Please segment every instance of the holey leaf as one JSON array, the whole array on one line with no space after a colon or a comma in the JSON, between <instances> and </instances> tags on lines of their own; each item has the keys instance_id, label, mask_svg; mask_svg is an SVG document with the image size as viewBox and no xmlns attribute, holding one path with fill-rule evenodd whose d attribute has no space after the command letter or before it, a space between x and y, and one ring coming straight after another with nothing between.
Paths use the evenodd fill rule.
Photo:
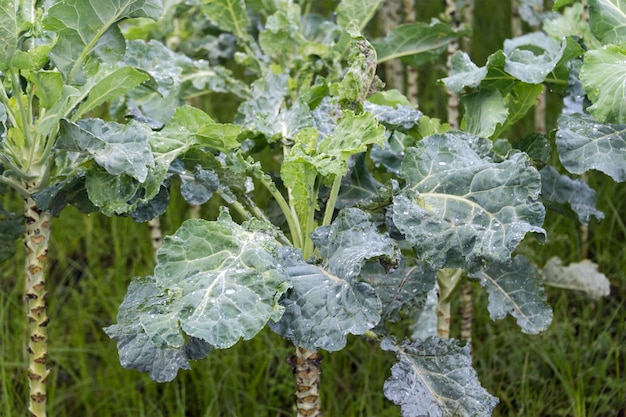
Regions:
<instances>
[{"instance_id":1,"label":"holey leaf","mask_svg":"<svg viewBox=\"0 0 626 417\"><path fill-rule=\"evenodd\" d=\"M492 396L482 387L472 366L469 346L464 342L451 339L447 340L430 337L425 340L412 343L406 342L398 344L389 339L384 339L381 344L381 349L395 352L398 362L391 368L391 375L384 383L384 393L386 397L401 407L403 417L445 417L449 416L462 417L475 417L490 416L499 400Z\"/></svg>"},{"instance_id":2,"label":"holey leaf","mask_svg":"<svg viewBox=\"0 0 626 417\"><path fill-rule=\"evenodd\" d=\"M490 158L491 142L465 134L448 133L444 135L433 135L420 141L416 148L408 148L401 167L401 176L406 179L406 187L394 197L392 219L398 229L414 247L419 257L436 268L444 267L478 269L487 261L504 262L509 260L512 252L528 231L545 236L545 232L541 227L546 212L539 200L541 185L539 172L533 167L528 156L522 153L515 153L502 162L495 162Z\"/></svg>"},{"instance_id":3,"label":"holey leaf","mask_svg":"<svg viewBox=\"0 0 626 417\"><path fill-rule=\"evenodd\" d=\"M202 358L210 351L211 346L199 339L191 338L187 344L180 346L169 346L163 343L156 343L145 331L141 322L142 317L157 317L165 310L168 299L164 291L157 286L153 277L149 276L144 278L134 278L121 305L117 317L117 324L106 327L104 331L110 338L116 341L121 363L123 367L149 373L151 378L158 382L166 382L174 379L179 369L190 369L189 360Z\"/></svg>"},{"instance_id":4,"label":"holey leaf","mask_svg":"<svg viewBox=\"0 0 626 417\"><path fill-rule=\"evenodd\" d=\"M171 297L159 316L148 314L141 317L142 325L153 340L161 340L170 347L181 346L186 338L183 334L200 339L217 348L227 348L233 345L240 339L248 340L258 333L270 320L279 320L284 309L277 304L280 297L291 285L288 272L284 268L276 240L268 234L260 230L252 231L233 222L227 213L223 212L217 221L210 222L199 219L187 220L174 235L165 239L162 247L157 253L158 263L154 272L156 284Z\"/></svg>"},{"instance_id":5,"label":"holey leaf","mask_svg":"<svg viewBox=\"0 0 626 417\"><path fill-rule=\"evenodd\" d=\"M558 123L559 130L556 135L556 143L561 162L570 173L581 174L591 169L599 170L610 176L616 181L621 182L626 181L626 125L601 124L589 116L576 114L574 115L564 115L559 118Z\"/></svg>"},{"instance_id":6,"label":"holey leaf","mask_svg":"<svg viewBox=\"0 0 626 417\"><path fill-rule=\"evenodd\" d=\"M470 273L468 277L478 279L483 287L486 287L489 295L489 302L488 309L493 320L503 319L507 314L513 316L524 333L536 334L547 329L552 320L552 311L547 302L537 271L524 256L517 256L509 263L494 264L476 273Z\"/></svg>"}]
</instances>

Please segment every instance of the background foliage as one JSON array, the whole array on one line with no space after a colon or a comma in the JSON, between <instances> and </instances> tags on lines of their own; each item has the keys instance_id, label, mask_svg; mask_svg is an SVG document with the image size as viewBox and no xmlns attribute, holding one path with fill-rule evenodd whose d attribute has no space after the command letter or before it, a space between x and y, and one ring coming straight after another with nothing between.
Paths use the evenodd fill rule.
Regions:
<instances>
[{"instance_id":1,"label":"background foliage","mask_svg":"<svg viewBox=\"0 0 626 417\"><path fill-rule=\"evenodd\" d=\"M147 225L134 223L131 219L109 218L96 214L85 216L70 208L63 212L53 231L51 278L50 315L56 324L50 328L50 356L54 360L50 397L51 409L59 416L193 416L292 415L293 392L292 373L284 360L292 354L292 344L267 330L255 339L207 357L172 382L156 385L148 376L120 368L115 346L101 330L113 322L131 276L149 274L153 266ZM501 399L494 416L613 416L625 408L626 312L623 306L626 293L626 255L623 242L626 235L626 184L615 184L601 174L591 172L588 183L598 192L598 208L607 215L601 223L591 220L588 257L612 280L610 297L591 303L583 296L548 288L548 300L556 312L550 330L537 336L523 335L512 318L493 323L486 313L486 292L475 285L478 301L472 357L483 387ZM322 393L328 415L362 416L399 415L399 408L383 397L382 387L394 358L391 352L382 352L363 339L348 338L348 348L324 358ZM483 65L488 54L499 48L510 35L510 3L498 0L476 1L473 61ZM20 344L0 343L0 415L13 416L22 414L25 386L22 371L26 357ZM21 258L4 265L0 279L0 329L2 340L20 340L25 331L22 324L23 308L21 297ZM534 241L525 242L522 250L545 263L551 256L560 256L566 261L580 261L583 243L576 226L553 213L546 220L549 242L541 246ZM445 66L441 62L420 67L420 111L445 119L446 95L435 81L445 75ZM237 100L217 94L199 99L188 98L219 120ZM165 233L172 234L188 215L188 205L177 197L162 219ZM422 1L418 19L425 22L442 11L440 1ZM555 128L561 98L557 95L549 95L548 128ZM216 218L217 207L202 207L203 218ZM191 48L205 54L211 48L180 44L180 48ZM9 208L19 203L8 195L3 204ZM511 137L530 131L522 126ZM460 330L453 328L453 337Z\"/></svg>"}]
</instances>

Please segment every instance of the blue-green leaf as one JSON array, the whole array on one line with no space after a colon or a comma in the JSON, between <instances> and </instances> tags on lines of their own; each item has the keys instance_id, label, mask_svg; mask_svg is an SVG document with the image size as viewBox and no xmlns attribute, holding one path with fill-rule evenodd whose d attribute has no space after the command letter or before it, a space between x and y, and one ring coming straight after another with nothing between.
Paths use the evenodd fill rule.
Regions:
<instances>
[{"instance_id":1,"label":"blue-green leaf","mask_svg":"<svg viewBox=\"0 0 626 417\"><path fill-rule=\"evenodd\" d=\"M354 161L354 165L351 169L349 175L344 177L335 207L339 209L346 207L352 207L363 201L367 200L374 197L382 185L380 182L375 179L367 168L365 154L364 153L357 156Z\"/></svg>"},{"instance_id":2,"label":"blue-green leaf","mask_svg":"<svg viewBox=\"0 0 626 417\"><path fill-rule=\"evenodd\" d=\"M546 264L542 272L542 278L545 285L551 286L563 289L583 292L592 299L596 300L610 295L610 282L604 274L598 271L598 265L587 259L577 263L572 263L565 266L560 258L552 257Z\"/></svg>"},{"instance_id":3,"label":"blue-green leaf","mask_svg":"<svg viewBox=\"0 0 626 417\"><path fill-rule=\"evenodd\" d=\"M409 148L401 168L401 175L407 182L405 189L394 197L392 218L394 223L414 247L419 257L438 268L446 267L475 269L487 261L506 262L527 232L545 235L545 231L541 228L546 210L538 200L541 187L540 175L525 154L516 153L506 160L497 163L489 157L491 146L489 141L464 134L433 135L420 141L416 148Z\"/></svg>"},{"instance_id":4,"label":"blue-green leaf","mask_svg":"<svg viewBox=\"0 0 626 417\"><path fill-rule=\"evenodd\" d=\"M1 204L0 207L0 263L12 257L16 249L16 240L20 238L23 234L24 230L23 222L24 218L22 215L5 210Z\"/></svg>"},{"instance_id":5,"label":"blue-green leaf","mask_svg":"<svg viewBox=\"0 0 626 417\"><path fill-rule=\"evenodd\" d=\"M503 319L507 314L514 316L523 333L536 334L547 329L552 320L552 311L546 299L538 272L525 257L518 255L510 263L493 264L477 273L469 273L469 277L478 279L483 287L486 287L489 295L489 304L488 308L492 319L497 320Z\"/></svg>"},{"instance_id":6,"label":"blue-green leaf","mask_svg":"<svg viewBox=\"0 0 626 417\"><path fill-rule=\"evenodd\" d=\"M394 352L398 361L392 368L390 377L385 381L384 390L385 396L396 404L400 406L404 417L442 417L447 416L470 417L489 417L499 400L492 396L481 386L473 367L468 344L452 339L447 340L430 337L421 342L398 344L389 339L384 339L381 345L381 349Z\"/></svg>"},{"instance_id":7,"label":"blue-green leaf","mask_svg":"<svg viewBox=\"0 0 626 417\"><path fill-rule=\"evenodd\" d=\"M151 378L158 382L166 382L174 379L179 369L189 369L189 359L199 359L209 353L211 349L210 345L198 339L192 339L185 345L172 347L166 344L158 343L149 336L142 325L141 320L145 315L159 316L166 308L168 297L157 285L153 277L149 276L144 278L134 278L120 307L117 317L117 324L106 327L104 331L110 338L116 341L121 363L123 367L149 373Z\"/></svg>"},{"instance_id":8,"label":"blue-green leaf","mask_svg":"<svg viewBox=\"0 0 626 417\"><path fill-rule=\"evenodd\" d=\"M574 180L565 175L560 175L551 165L547 165L540 171L542 182L542 191L541 193L544 204L557 205L563 205L567 203L575 213L578 219L582 224L587 225L593 215L598 220L604 219L604 213L596 209L597 196L595 191L587 185L587 183L581 180Z\"/></svg>"},{"instance_id":9,"label":"blue-green leaf","mask_svg":"<svg viewBox=\"0 0 626 417\"><path fill-rule=\"evenodd\" d=\"M252 338L271 320L277 320L281 317L283 308L278 305L278 299L291 286L289 277L278 251L278 244L270 235L260 230L251 231L235 223L224 212L217 221L210 222L199 219L187 220L175 234L165 239L162 247L157 253L158 262L154 275L157 286L169 297L159 316L155 317L148 313L144 314L141 319L142 325L153 340L161 340L171 347L183 346L186 335L200 339L217 348L228 348L242 338L246 340Z\"/></svg>"},{"instance_id":10,"label":"blue-green leaf","mask_svg":"<svg viewBox=\"0 0 626 417\"><path fill-rule=\"evenodd\" d=\"M626 125L601 124L589 116L583 115L564 115L559 118L558 124L559 128L556 135L556 142L559 155L563 166L570 172L574 174L581 174L591 169L599 170L610 176L616 181L621 182L626 181Z\"/></svg>"},{"instance_id":11,"label":"blue-green leaf","mask_svg":"<svg viewBox=\"0 0 626 417\"><path fill-rule=\"evenodd\" d=\"M344 279L319 266L304 262L301 258L301 254L286 247L283 251L284 263L294 286L290 289L280 303L285 309L283 316L277 323L270 323L270 327L277 333L290 340L296 345L309 349L324 349L330 351L338 351L345 347L347 334L360 335L372 328L380 321L381 303L375 292L370 285L350 279Z\"/></svg>"},{"instance_id":12,"label":"blue-green leaf","mask_svg":"<svg viewBox=\"0 0 626 417\"><path fill-rule=\"evenodd\" d=\"M503 51L506 57L505 70L510 74L522 81L532 84L537 84L543 82L546 78L556 67L564 53L567 43L565 40L560 44L552 38L540 32L536 32L516 38L505 40Z\"/></svg>"}]
</instances>

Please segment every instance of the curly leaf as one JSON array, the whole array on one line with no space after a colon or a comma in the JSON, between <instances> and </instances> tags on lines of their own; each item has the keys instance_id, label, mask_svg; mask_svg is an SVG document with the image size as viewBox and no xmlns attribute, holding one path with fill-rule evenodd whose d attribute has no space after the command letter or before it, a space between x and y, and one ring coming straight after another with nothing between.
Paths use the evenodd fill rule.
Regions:
<instances>
[{"instance_id":1,"label":"curly leaf","mask_svg":"<svg viewBox=\"0 0 626 417\"><path fill-rule=\"evenodd\" d=\"M218 220L212 222L196 219L186 221L173 236L166 238L162 247L157 253L158 263L155 269L156 284L171 296L164 312L156 320L147 315L141 321L151 337L161 337L171 346L181 345L184 340L183 332L187 335L203 340L216 348L226 348L232 346L241 338L248 340L258 333L270 320L279 320L283 310L278 304L278 299L290 286L289 276L282 265L282 259L278 253L277 242L269 235L261 231L250 231L232 221L227 214L222 214Z\"/></svg>"},{"instance_id":2,"label":"curly leaf","mask_svg":"<svg viewBox=\"0 0 626 417\"><path fill-rule=\"evenodd\" d=\"M545 235L545 231L541 228L546 210L538 200L541 185L540 176L525 154L517 153L502 162L494 162L488 155L491 150L491 142L468 135L450 133L445 135L434 135L424 139L414 148L409 148L402 164L401 175L408 182L403 191L394 197L392 219L396 226L413 246L421 258L437 268L447 267L476 269L486 261L506 262L527 231Z\"/></svg>"},{"instance_id":3,"label":"curly leaf","mask_svg":"<svg viewBox=\"0 0 626 417\"><path fill-rule=\"evenodd\" d=\"M376 104L366 101L363 106L364 110L373 113L378 121L390 130L398 130L405 132L415 127L418 123L423 114L421 111L415 109L409 105L402 105L398 104L394 107L387 105Z\"/></svg>"},{"instance_id":4,"label":"curly leaf","mask_svg":"<svg viewBox=\"0 0 626 417\"><path fill-rule=\"evenodd\" d=\"M576 214L578 219L582 224L588 225L592 215L598 220L604 219L604 213L596 209L596 204L597 196L595 191L587 185L584 181L572 179L565 175L561 175L552 167L547 165L540 171L542 180L542 199L544 203L549 202L558 205L564 205L566 202Z\"/></svg>"},{"instance_id":5,"label":"curly leaf","mask_svg":"<svg viewBox=\"0 0 626 417\"><path fill-rule=\"evenodd\" d=\"M626 47L618 45L609 45L601 49L588 51L585 55L584 62L580 71L580 79L586 92L593 105L586 109L601 123L617 123L622 124L626 123L626 68L624 64L626 57Z\"/></svg>"},{"instance_id":6,"label":"curly leaf","mask_svg":"<svg viewBox=\"0 0 626 417\"><path fill-rule=\"evenodd\" d=\"M270 323L270 327L277 333L290 340L296 345L309 349L324 349L330 351L338 351L345 347L347 334L359 335L374 327L380 320L381 303L372 287L367 284L340 277L321 267L304 262L301 258L301 254L291 249L285 248L283 252L285 266L294 285L280 301L285 310L282 319L275 323Z\"/></svg>"},{"instance_id":7,"label":"curly leaf","mask_svg":"<svg viewBox=\"0 0 626 417\"><path fill-rule=\"evenodd\" d=\"M404 417L443 417L447 416L474 417L490 416L499 400L492 396L482 387L472 366L469 346L462 342L453 339L447 340L430 337L421 342L397 344L389 339L384 339L380 348L395 353L398 361L392 368L390 377L384 382L384 395L396 404L400 406Z\"/></svg>"},{"instance_id":8,"label":"curly leaf","mask_svg":"<svg viewBox=\"0 0 626 417\"><path fill-rule=\"evenodd\" d=\"M610 176L616 181L621 182L626 181L626 125L601 124L589 116L576 114L574 115L564 115L559 118L558 123L559 129L556 135L556 142L559 155L563 166L570 172L574 174L581 174L591 169L599 170Z\"/></svg>"},{"instance_id":9,"label":"curly leaf","mask_svg":"<svg viewBox=\"0 0 626 417\"><path fill-rule=\"evenodd\" d=\"M121 363L123 367L149 373L151 378L158 382L166 382L174 379L179 369L190 369L189 360L204 357L211 349L210 345L198 339L191 339L188 344L174 347L155 342L146 332L140 320L147 314L156 317L164 311L167 303L167 295L157 286L153 276L142 278L134 278L120 307L117 317L117 324L106 327L104 331L110 338L116 341Z\"/></svg>"},{"instance_id":10,"label":"curly leaf","mask_svg":"<svg viewBox=\"0 0 626 417\"><path fill-rule=\"evenodd\" d=\"M482 286L487 288L489 295L489 304L488 308L492 319L497 320L503 319L508 313L514 317L524 333L536 334L547 329L552 320L552 311L547 302L537 271L524 256L516 256L509 264L494 264L476 273L470 273L469 277L479 279Z\"/></svg>"},{"instance_id":11,"label":"curly leaf","mask_svg":"<svg viewBox=\"0 0 626 417\"><path fill-rule=\"evenodd\" d=\"M505 40L503 51L506 56L505 70L520 80L532 84L537 84L543 82L549 73L553 71L563 56L567 43L564 41L561 45L554 39L540 32L536 32L512 39Z\"/></svg>"}]
</instances>

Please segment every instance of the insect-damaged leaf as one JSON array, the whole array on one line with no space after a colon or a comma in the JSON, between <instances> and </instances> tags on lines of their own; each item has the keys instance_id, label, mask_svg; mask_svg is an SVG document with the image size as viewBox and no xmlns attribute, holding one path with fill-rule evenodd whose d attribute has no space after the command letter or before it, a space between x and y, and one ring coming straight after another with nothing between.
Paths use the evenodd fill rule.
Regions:
<instances>
[{"instance_id":1,"label":"insect-damaged leaf","mask_svg":"<svg viewBox=\"0 0 626 417\"><path fill-rule=\"evenodd\" d=\"M610 176L616 181L621 182L626 181L626 125L601 124L589 116L576 114L574 115L564 115L559 118L558 123L559 129L556 135L556 142L561 162L568 171L574 174L581 174L591 169L599 170Z\"/></svg>"},{"instance_id":2,"label":"insect-damaged leaf","mask_svg":"<svg viewBox=\"0 0 626 417\"><path fill-rule=\"evenodd\" d=\"M311 349L322 348L331 351L341 350L345 346L347 334L359 335L373 327L380 321L381 303L376 293L370 285L356 280L367 259L380 258L391 264L397 263L398 250L393 240L386 235L380 234L367 214L358 209L343 209L332 225L318 228L311 236L324 259L323 265L319 266L305 263L300 257L299 253L292 250L284 250L283 255L294 286L280 302L285 308L285 313L280 321L272 326L276 332L293 341L296 345Z\"/></svg>"},{"instance_id":3,"label":"insect-damaged leaf","mask_svg":"<svg viewBox=\"0 0 626 417\"><path fill-rule=\"evenodd\" d=\"M493 264L478 272L469 274L469 277L479 279L482 286L487 288L489 295L489 304L488 308L492 319L497 320L503 319L508 313L514 317L524 333L536 334L547 329L552 320L552 311L546 300L542 285L536 270L525 257L518 255L510 263Z\"/></svg>"},{"instance_id":4,"label":"insect-damaged leaf","mask_svg":"<svg viewBox=\"0 0 626 417\"><path fill-rule=\"evenodd\" d=\"M430 337L423 341L397 344L388 338L381 343L381 349L395 352L398 361L392 368L390 377L384 383L384 393L386 397L401 407L403 417L444 417L448 416L469 417L489 417L499 400L492 396L482 387L472 366L469 346L462 342L452 339L447 340Z\"/></svg>"},{"instance_id":5,"label":"insect-damaged leaf","mask_svg":"<svg viewBox=\"0 0 626 417\"><path fill-rule=\"evenodd\" d=\"M189 369L189 359L199 359L209 353L211 348L209 344L198 339L191 338L188 344L177 346L169 346L158 337L153 338L146 333L141 320L147 317L158 316L165 310L168 298L165 292L157 286L152 276L141 278L134 278L120 307L117 317L117 324L106 327L104 330L109 337L116 341L121 363L123 367L149 373L151 378L158 382L166 382L174 379L179 369Z\"/></svg>"},{"instance_id":6,"label":"insect-damaged leaf","mask_svg":"<svg viewBox=\"0 0 626 417\"><path fill-rule=\"evenodd\" d=\"M541 188L540 176L525 153L514 153L509 159L496 163L490 158L491 142L465 134L449 134L433 135L420 141L416 147L408 149L401 168L401 176L407 180L406 187L394 198L392 219L396 226L414 247L419 257L436 268L443 267L477 269L486 261L506 262L527 232L546 235L541 226L546 211L538 199Z\"/></svg>"}]
</instances>

